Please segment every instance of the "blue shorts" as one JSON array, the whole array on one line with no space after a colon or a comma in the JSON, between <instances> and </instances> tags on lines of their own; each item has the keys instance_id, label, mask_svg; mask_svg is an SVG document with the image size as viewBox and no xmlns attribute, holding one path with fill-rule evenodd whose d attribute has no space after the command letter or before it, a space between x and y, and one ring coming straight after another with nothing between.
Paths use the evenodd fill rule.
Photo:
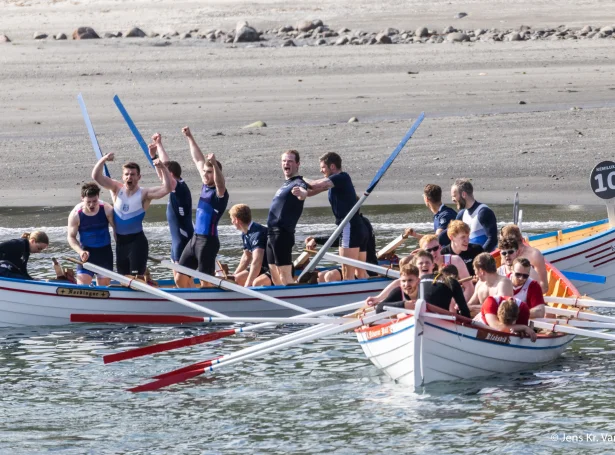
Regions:
<instances>
[{"instance_id":1,"label":"blue shorts","mask_svg":"<svg viewBox=\"0 0 615 455\"><path fill-rule=\"evenodd\" d=\"M89 252L90 254L89 258L87 262L91 263L109 270L113 272L113 253L112 248L110 243L109 245L102 247L97 248L87 247L83 247L84 250ZM80 263L76 269L76 274L86 274L91 276L95 276L95 273L85 269Z\"/></svg>"}]
</instances>

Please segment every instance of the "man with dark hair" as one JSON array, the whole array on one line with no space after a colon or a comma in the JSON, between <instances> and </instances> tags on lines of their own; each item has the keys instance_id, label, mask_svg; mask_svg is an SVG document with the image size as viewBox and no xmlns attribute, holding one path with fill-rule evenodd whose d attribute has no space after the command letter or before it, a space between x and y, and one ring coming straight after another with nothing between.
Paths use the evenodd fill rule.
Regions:
<instances>
[{"instance_id":1,"label":"man with dark hair","mask_svg":"<svg viewBox=\"0 0 615 455\"><path fill-rule=\"evenodd\" d=\"M478 281L475 287L474 294L468 303L472 312L473 316L480 311L482 305L487 297L492 296L510 296L514 295L513 286L509 279L497 273L497 265L495 260L490 253L484 252L475 257L473 261L473 265Z\"/></svg>"},{"instance_id":2,"label":"man with dark hair","mask_svg":"<svg viewBox=\"0 0 615 455\"><path fill-rule=\"evenodd\" d=\"M109 226L113 226L113 206L99 200L100 188L95 182L83 184L81 191L81 201L70 213L68 219L68 232L67 239L70 246L79 255L81 262L89 262L109 270L113 270L113 255ZM76 269L76 279L78 284L90 285L95 274L78 265ZM96 274L96 281L98 286L108 286L110 282L109 278ZM76 239L79 233L79 240Z\"/></svg>"},{"instance_id":3,"label":"man with dark hair","mask_svg":"<svg viewBox=\"0 0 615 455\"><path fill-rule=\"evenodd\" d=\"M458 211L456 219L463 221L470 226L470 243L481 244L485 252L491 252L496 249L498 238L497 221L494 212L486 205L475 200L473 194L473 187L469 179L457 179L451 188L451 194L452 200L456 203Z\"/></svg>"},{"instance_id":4,"label":"man with dark hair","mask_svg":"<svg viewBox=\"0 0 615 455\"><path fill-rule=\"evenodd\" d=\"M250 207L245 204L237 204L230 208L229 213L233 226L242 233L243 254L239 264L233 274L236 283L245 287L270 285L269 270L266 254L267 238L267 227L253 221Z\"/></svg>"},{"instance_id":5,"label":"man with dark hair","mask_svg":"<svg viewBox=\"0 0 615 455\"><path fill-rule=\"evenodd\" d=\"M513 264L516 259L521 258L519 245L516 239L512 237L508 237L504 238L500 237L498 244L502 260L501 261L502 265L498 269L498 273L510 279L513 269ZM539 277L535 270L531 269L530 272L532 279L539 281Z\"/></svg>"},{"instance_id":6,"label":"man with dark hair","mask_svg":"<svg viewBox=\"0 0 615 455\"><path fill-rule=\"evenodd\" d=\"M304 200L297 197L294 193L295 188L307 189L307 183L299 174L300 156L298 150L288 150L281 155L281 166L286 179L283 185L275 194L270 207L267 223L268 235L266 254L274 285L287 285L293 281L292 270L292 252L295 242L295 229L303 210Z\"/></svg>"},{"instance_id":7,"label":"man with dark hair","mask_svg":"<svg viewBox=\"0 0 615 455\"><path fill-rule=\"evenodd\" d=\"M530 278L531 265L528 259L524 258L516 258L513 262L510 278L512 282L514 291L514 297L526 302L530 310L530 317L535 318L540 318L544 317L546 308L544 298L541 287L538 280Z\"/></svg>"},{"instance_id":8,"label":"man with dark hair","mask_svg":"<svg viewBox=\"0 0 615 455\"><path fill-rule=\"evenodd\" d=\"M143 220L146 212L152 200L164 198L171 190L171 177L166 167L160 160L154 160L154 166L161 170L163 175L162 186L150 188L142 188L138 185L141 178L139 165L133 162L126 163L123 167L122 182L110 178L103 174L103 169L106 162L114 161L114 153L110 153L103 156L96 164L92 172L92 177L100 185L111 192L113 201L114 217L113 216L116 236L116 262L117 272L124 275L144 275L146 270L149 246L148 241L143 231Z\"/></svg>"},{"instance_id":9,"label":"man with dark hair","mask_svg":"<svg viewBox=\"0 0 615 455\"><path fill-rule=\"evenodd\" d=\"M197 208L194 232L193 236L183 251L179 260L180 265L187 267L212 276L215 275L215 261L220 248L218 233L218 224L227 206L229 198L221 163L217 161L215 154L209 153L206 158L201 151L188 127L183 127L182 132L188 140L192 159L201 177L203 183ZM194 287L194 280L190 277L179 273L176 283L178 287Z\"/></svg>"},{"instance_id":10,"label":"man with dark hair","mask_svg":"<svg viewBox=\"0 0 615 455\"><path fill-rule=\"evenodd\" d=\"M157 133L152 136L152 144L149 145L149 152L152 159L160 159L168 169L171 176L171 184L172 190L169 196L166 211L166 215L171 235L171 260L176 263L178 262L184 249L194 234L194 227L192 221L192 199L190 190L187 184L181 177L182 170L180 164L175 161L170 161L167 153L162 143L161 134ZM178 272L173 271L176 281L179 279ZM157 169L158 176L162 181L162 172Z\"/></svg>"},{"instance_id":11,"label":"man with dark hair","mask_svg":"<svg viewBox=\"0 0 615 455\"><path fill-rule=\"evenodd\" d=\"M434 228L434 232L439 238L440 244L444 246L450 244L450 240L445 232L450 222L456 219L457 213L455 210L447 206L442 203L442 190L440 186L433 184L427 184L424 188L423 195L424 203L433 214ZM420 240L423 235L416 233L413 229L409 228L403 233L407 236L412 236Z\"/></svg>"},{"instance_id":12,"label":"man with dark hair","mask_svg":"<svg viewBox=\"0 0 615 455\"><path fill-rule=\"evenodd\" d=\"M339 225L355 205L357 200L357 196L350 176L342 170L342 159L337 153L329 152L320 157L320 168L324 178L309 182L310 188L294 188L293 192L298 198L303 199L316 195L328 190L329 201L335 218L336 225ZM340 256L359 260L365 262L368 238L367 228L357 211L345 226L341 235L339 251ZM355 280L355 267L342 264L342 274L344 280ZM357 274L359 278L367 278L367 273L363 270L359 270Z\"/></svg>"}]
</instances>

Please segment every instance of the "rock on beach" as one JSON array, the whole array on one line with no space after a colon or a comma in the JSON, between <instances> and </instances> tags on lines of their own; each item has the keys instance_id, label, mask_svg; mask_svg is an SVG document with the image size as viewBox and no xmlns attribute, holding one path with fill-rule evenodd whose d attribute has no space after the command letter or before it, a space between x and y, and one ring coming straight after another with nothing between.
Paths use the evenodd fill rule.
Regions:
<instances>
[{"instance_id":1,"label":"rock on beach","mask_svg":"<svg viewBox=\"0 0 615 455\"><path fill-rule=\"evenodd\" d=\"M100 37L95 31L93 28L89 27L80 27L74 31L72 35L73 40L95 39L99 39Z\"/></svg>"}]
</instances>

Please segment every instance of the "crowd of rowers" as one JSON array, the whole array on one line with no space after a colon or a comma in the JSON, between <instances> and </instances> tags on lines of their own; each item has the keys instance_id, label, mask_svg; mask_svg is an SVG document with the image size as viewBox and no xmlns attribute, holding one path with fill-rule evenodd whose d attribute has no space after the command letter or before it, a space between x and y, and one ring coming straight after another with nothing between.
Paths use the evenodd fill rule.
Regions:
<instances>
[{"instance_id":1,"label":"crowd of rowers","mask_svg":"<svg viewBox=\"0 0 615 455\"><path fill-rule=\"evenodd\" d=\"M431 184L425 187L423 197L434 218L434 234L421 235L408 228L404 235L418 238L421 248L400 261L401 279L390 284L379 296L367 300L372 305L403 301L411 308L417 297L418 279L424 276L434 277L425 299L434 305L468 316L477 312L483 322L494 327L526 332L529 317L540 317L544 311L542 296L548 285L544 260L539 251L523 243L521 233L516 226L505 226L498 237L496 216L488 206L475 200L471 181L459 178L451 187L451 197L458 211L443 204L441 187ZM171 236L171 261L194 270L214 276L219 248L218 223L227 207L229 196L222 166L213 153L204 156L188 126L181 129L188 142L191 157L202 180L195 221L192 220L192 197L179 162L170 160L159 133L152 136L149 152L161 183L158 187L143 188L139 184L141 175L138 163L128 162L122 166L122 181L111 179L104 172L106 163L114 160L114 153L105 154L94 166L92 176L95 182L83 184L80 200L68 217L68 243L81 259L109 270L114 269L110 227L115 237L115 270L122 275L143 276L146 272L149 244L143 230L143 220L151 201L169 196L166 213ZM265 226L253 221L250 208L244 204L234 205L229 211L231 222L242 233L243 255L233 275L235 281L243 286L287 285L293 282L292 252L295 245L295 228L301 216L305 199L326 191L337 225L341 222L356 204L357 196L350 176L342 168L342 158L331 151L318 158L323 178L308 180L299 175L300 155L296 150L288 150L281 155L281 166L285 181L273 197ZM44 250L50 242L45 233L38 231L19 239L0 243L0 276L28 279L27 264L29 255ZM345 226L337 242L341 256L377 264L374 232L368 219L358 211ZM318 281L354 280L368 277L367 271L344 264L340 269L321 272ZM110 278L92 273L81 265L76 270L77 284L91 285L95 276L98 286L109 286ZM174 272L176 287L195 287L194 278ZM498 269L490 254L498 245L505 263ZM312 248L328 239L309 237L305 239L306 247ZM111 192L112 204L100 200L100 186ZM476 286L466 278L475 276L478 280Z\"/></svg>"}]
</instances>

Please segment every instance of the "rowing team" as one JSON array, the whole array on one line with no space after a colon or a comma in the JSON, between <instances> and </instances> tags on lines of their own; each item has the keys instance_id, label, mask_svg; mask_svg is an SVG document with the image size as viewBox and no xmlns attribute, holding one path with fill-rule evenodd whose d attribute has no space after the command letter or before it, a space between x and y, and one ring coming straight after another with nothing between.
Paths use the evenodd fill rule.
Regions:
<instances>
[{"instance_id":1,"label":"rowing team","mask_svg":"<svg viewBox=\"0 0 615 455\"><path fill-rule=\"evenodd\" d=\"M179 264L211 275L215 274L215 260L219 250L218 223L228 204L229 196L221 164L214 154L203 155L188 127L183 127L182 132L187 139L191 156L203 182L197 207L195 224L192 220L192 197L188 186L181 176L182 170L178 162L170 160L159 133L153 136L149 151L162 185L146 189L139 186L140 168L136 162L124 163L121 182L104 175L105 164L114 159L114 153L107 154L96 163L91 175L97 183L84 184L81 191L81 201L68 216L68 242L84 262L88 261L106 269L113 269L113 257L109 227L113 226L116 243L116 271L125 275L145 275L149 244L143 230L143 220L151 201L170 194L167 210L167 218L172 238L171 259ZM246 286L275 284L284 285L293 282L292 263L292 250L295 244L295 229L302 212L305 199L328 190L329 199L337 225L348 215L356 203L357 196L350 176L342 170L342 160L338 154L330 152L320 157L320 169L325 178L309 181L299 175L300 156L296 150L289 150L281 155L281 165L285 181L274 197L270 208L266 227L252 221L249 207L243 204L233 206L229 211L233 225L242 232L244 254L235 273L235 279ZM471 251L492 251L497 246L497 226L494 211L474 199L472 183L460 179L451 187L451 200L457 204L459 213L441 203L442 189L436 185L426 185L424 192L425 203L434 214L434 228L441 244L446 245L454 236L445 230L454 217L469 225L469 239L472 243ZM362 261L375 262L375 239L369 221L357 212L344 228L338 241L341 256ZM11 273L28 277L20 244L16 242L9 256L0 249L0 260L4 260L5 267L0 267L0 273ZM344 264L340 272L330 272L323 280L366 278L366 272ZM91 284L94 274L79 265L76 280L81 284ZM193 287L195 282L188 276L176 273L174 278L178 287ZM99 201L99 185L111 192L113 205ZM97 275L97 285L108 285L110 279ZM464 257L453 242L448 248ZM309 237L306 244L312 248L317 239ZM421 238L410 229L407 234Z\"/></svg>"},{"instance_id":2,"label":"rowing team","mask_svg":"<svg viewBox=\"0 0 615 455\"><path fill-rule=\"evenodd\" d=\"M476 251L468 241L470 228L460 220L450 222L448 233L451 240L452 254L450 249L442 248L436 235L424 235L420 241L421 248L400 261L400 278L390 284L377 296L368 298L366 303L381 312L385 306L400 307L413 310L419 293L419 281L424 285L422 298L429 303L448 311L470 317L497 330L524 334L535 340L535 332L528 326L530 318L542 318L545 314L545 303L543 295L548 289L545 260L540 251L524 243L519 227L511 224L502 228L498 244L503 264L498 268L495 259L490 253ZM475 287L470 279L474 274L477 280Z\"/></svg>"}]
</instances>

